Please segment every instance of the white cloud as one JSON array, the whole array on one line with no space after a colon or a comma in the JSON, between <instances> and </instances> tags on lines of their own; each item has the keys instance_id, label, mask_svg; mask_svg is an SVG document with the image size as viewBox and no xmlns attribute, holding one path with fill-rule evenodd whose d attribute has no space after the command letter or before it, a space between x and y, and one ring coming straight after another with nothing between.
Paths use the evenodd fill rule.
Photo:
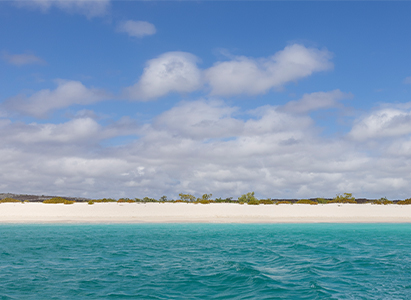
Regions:
<instances>
[{"instance_id":1,"label":"white cloud","mask_svg":"<svg viewBox=\"0 0 411 300\"><path fill-rule=\"evenodd\" d=\"M234 136L238 134L243 126L242 122L230 116L236 111L236 108L226 106L222 101L209 101L199 100L201 101L185 102L180 104L159 116L152 125L157 130L164 130L176 136L187 137L191 139L199 139L201 140Z\"/></svg>"},{"instance_id":2,"label":"white cloud","mask_svg":"<svg viewBox=\"0 0 411 300\"><path fill-rule=\"evenodd\" d=\"M54 90L45 89L37 92L28 97L24 95L20 95L15 97L9 98L3 105L8 110L37 117L45 117L50 111L67 107L74 104L79 104L84 105L94 103L108 98L108 94L102 90L86 87L80 82L74 81L57 80L58 87Z\"/></svg>"},{"instance_id":3,"label":"white cloud","mask_svg":"<svg viewBox=\"0 0 411 300\"><path fill-rule=\"evenodd\" d=\"M352 95L344 93L337 89L329 92L317 92L309 94L304 94L302 98L296 101L291 101L282 107L280 109L286 112L295 113L305 113L316 110L320 109L324 109L338 106L338 100L344 99L353 97Z\"/></svg>"},{"instance_id":4,"label":"white cloud","mask_svg":"<svg viewBox=\"0 0 411 300\"><path fill-rule=\"evenodd\" d=\"M148 100L166 95L171 92L186 93L194 91L200 88L202 84L201 77L201 72L197 67L198 59L192 54L184 52L169 52L147 62L147 65L139 81L133 86L126 89L125 92L126 96L133 99L142 100Z\"/></svg>"},{"instance_id":5,"label":"white cloud","mask_svg":"<svg viewBox=\"0 0 411 300\"><path fill-rule=\"evenodd\" d=\"M308 76L315 72L330 70L334 66L330 61L332 54L326 50L320 50L312 48L307 48L301 45L294 44L268 58L257 59L240 56L225 62L218 62L208 69L200 70L197 66L199 59L190 53L182 52L169 52L149 61L139 81L133 86L126 89L126 97L139 100L148 100L160 97L172 92L187 93L201 89L207 84L211 87L211 95L219 95L228 96L242 94L263 94L273 88L280 88L285 84Z\"/></svg>"},{"instance_id":6,"label":"white cloud","mask_svg":"<svg viewBox=\"0 0 411 300\"><path fill-rule=\"evenodd\" d=\"M145 36L152 35L156 33L156 29L154 25L148 22L143 21L139 21L127 20L128 21L121 22L118 24L117 29L119 32L124 32L131 36L140 38Z\"/></svg>"},{"instance_id":7,"label":"white cloud","mask_svg":"<svg viewBox=\"0 0 411 300\"><path fill-rule=\"evenodd\" d=\"M272 88L278 88L291 81L294 81L308 76L315 72L328 70L334 67L330 61L332 54L326 50L320 50L312 48L307 48L302 45L295 44L287 47L268 58L263 58L257 59L240 56L230 61L216 63L214 66L205 71L207 80L211 88L211 95L226 95L224 96L243 94L248 94L253 95L265 93Z\"/></svg>"},{"instance_id":8,"label":"white cloud","mask_svg":"<svg viewBox=\"0 0 411 300\"><path fill-rule=\"evenodd\" d=\"M411 137L402 135L391 135L391 139L378 146L347 138L339 139L320 137L314 122L310 117L301 113L289 112L273 106L265 106L246 112L217 100L201 100L190 102L184 102L161 114L151 122L139 127L131 120L122 120L114 124L105 126L98 123L88 114L61 124L21 124L0 118L0 135L2 139L0 146L0 179L4 191L27 193L73 195L93 197L159 197L165 194L172 198L182 191L195 194L210 193L217 197L239 196L244 192L255 191L259 197L287 198L292 197L333 197L336 193L353 192L356 197L378 197L385 196L396 199L409 197L410 192ZM128 134L139 136L125 146L103 147L100 141ZM387 118L392 121L395 115L408 114L406 110L397 108Z\"/></svg>"},{"instance_id":9,"label":"white cloud","mask_svg":"<svg viewBox=\"0 0 411 300\"><path fill-rule=\"evenodd\" d=\"M28 1L24 0L14 0L16 4L20 7L24 7L40 9L41 11L46 12L53 7L57 8L70 13L77 13L82 14L90 18L105 15L110 4L110 0L32 0Z\"/></svg>"},{"instance_id":10,"label":"white cloud","mask_svg":"<svg viewBox=\"0 0 411 300\"><path fill-rule=\"evenodd\" d=\"M401 136L411 134L411 112L408 110L404 110L393 108L387 108L378 110L356 121L349 135L352 139L359 140L377 139Z\"/></svg>"},{"instance_id":11,"label":"white cloud","mask_svg":"<svg viewBox=\"0 0 411 300\"><path fill-rule=\"evenodd\" d=\"M411 76L409 76L407 77L403 80L404 85L405 84L411 84Z\"/></svg>"},{"instance_id":12,"label":"white cloud","mask_svg":"<svg viewBox=\"0 0 411 300\"><path fill-rule=\"evenodd\" d=\"M5 52L4 52L2 56L3 60L4 60L9 63L14 65L19 66L34 64L45 64L45 61L39 57L33 54L25 53L27 54L9 54Z\"/></svg>"}]
</instances>

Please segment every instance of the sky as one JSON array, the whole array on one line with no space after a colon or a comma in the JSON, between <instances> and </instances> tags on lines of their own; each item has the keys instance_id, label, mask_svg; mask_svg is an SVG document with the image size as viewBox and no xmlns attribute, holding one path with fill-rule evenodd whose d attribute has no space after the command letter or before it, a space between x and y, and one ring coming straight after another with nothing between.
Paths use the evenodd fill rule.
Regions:
<instances>
[{"instance_id":1,"label":"sky","mask_svg":"<svg viewBox=\"0 0 411 300\"><path fill-rule=\"evenodd\" d=\"M253 191L258 198L296 198L331 197L348 191L356 197L402 199L411 198L411 38L411 2L349 1L289 2L269 1L133 1L9 0L0 3L0 192L74 196L92 198L148 197L176 199L179 193L189 193L198 197L205 193L218 197L235 197Z\"/></svg>"}]
</instances>

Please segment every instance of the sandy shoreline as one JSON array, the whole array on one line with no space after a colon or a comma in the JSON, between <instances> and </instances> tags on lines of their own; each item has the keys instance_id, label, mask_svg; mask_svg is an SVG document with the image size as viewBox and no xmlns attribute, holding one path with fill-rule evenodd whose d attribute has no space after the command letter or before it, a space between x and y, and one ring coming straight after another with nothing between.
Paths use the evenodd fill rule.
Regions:
<instances>
[{"instance_id":1,"label":"sandy shoreline","mask_svg":"<svg viewBox=\"0 0 411 300\"><path fill-rule=\"evenodd\" d=\"M382 205L360 204L342 204L308 205L301 204L287 205L261 205L255 206L223 203L206 205L198 204L174 203L96 203L92 206L85 203L76 203L72 205L33 203L2 203L0 207L0 223L174 223L194 222L205 223L320 223L324 222L335 223L411 223L411 205Z\"/></svg>"}]
</instances>

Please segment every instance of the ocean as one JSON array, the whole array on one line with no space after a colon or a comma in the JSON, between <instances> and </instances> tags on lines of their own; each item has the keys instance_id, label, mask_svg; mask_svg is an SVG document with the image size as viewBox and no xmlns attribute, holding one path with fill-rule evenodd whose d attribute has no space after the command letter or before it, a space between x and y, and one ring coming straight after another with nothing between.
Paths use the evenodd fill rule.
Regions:
<instances>
[{"instance_id":1,"label":"ocean","mask_svg":"<svg viewBox=\"0 0 411 300\"><path fill-rule=\"evenodd\" d=\"M0 229L0 299L239 299L411 299L411 224L100 224L54 224L50 225L18 224L1 224Z\"/></svg>"}]
</instances>

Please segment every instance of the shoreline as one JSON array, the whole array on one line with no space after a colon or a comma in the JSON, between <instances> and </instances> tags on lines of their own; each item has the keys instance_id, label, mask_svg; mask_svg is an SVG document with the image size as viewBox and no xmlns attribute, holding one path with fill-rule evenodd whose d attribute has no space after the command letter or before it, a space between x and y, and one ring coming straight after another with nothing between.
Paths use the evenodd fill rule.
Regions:
<instances>
[{"instance_id":1,"label":"shoreline","mask_svg":"<svg viewBox=\"0 0 411 300\"><path fill-rule=\"evenodd\" d=\"M383 205L361 204L322 204L316 205L296 204L266 205L246 205L222 203L205 204L177 203L96 203L92 205L85 203L77 203L68 205L60 204L26 203L1 203L0 208L0 224L10 224L14 223L29 224L58 223L62 224L79 223L91 224L124 223L411 223L411 205Z\"/></svg>"}]
</instances>

